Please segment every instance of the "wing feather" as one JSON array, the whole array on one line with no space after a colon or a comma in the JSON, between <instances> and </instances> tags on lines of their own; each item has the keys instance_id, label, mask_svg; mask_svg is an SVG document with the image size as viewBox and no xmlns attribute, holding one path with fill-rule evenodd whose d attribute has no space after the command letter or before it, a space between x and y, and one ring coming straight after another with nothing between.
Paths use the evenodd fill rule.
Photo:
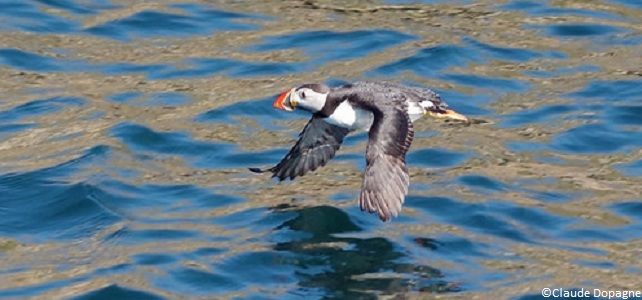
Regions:
<instances>
[{"instance_id":1,"label":"wing feather","mask_svg":"<svg viewBox=\"0 0 642 300\"><path fill-rule=\"evenodd\" d=\"M253 172L261 172L268 171L273 173L273 177L277 177L281 181L287 178L293 179L299 176L302 176L324 165L334 157L345 137L350 132L348 129L327 123L321 117L313 116L300 134L300 138L285 157L275 166L266 170L251 168Z\"/></svg>"},{"instance_id":2,"label":"wing feather","mask_svg":"<svg viewBox=\"0 0 642 300\"><path fill-rule=\"evenodd\" d=\"M405 198L408 192L409 177L405 159L406 154L412 142L414 134L412 124L404 106L399 100L394 102L399 106L388 109L385 114L381 111L374 111L374 121L369 133L369 140L366 152L366 159L367 165L364 175L362 190L360 196L360 208L371 213L377 212L381 220L388 221L394 216L396 217L400 211Z\"/></svg>"}]
</instances>

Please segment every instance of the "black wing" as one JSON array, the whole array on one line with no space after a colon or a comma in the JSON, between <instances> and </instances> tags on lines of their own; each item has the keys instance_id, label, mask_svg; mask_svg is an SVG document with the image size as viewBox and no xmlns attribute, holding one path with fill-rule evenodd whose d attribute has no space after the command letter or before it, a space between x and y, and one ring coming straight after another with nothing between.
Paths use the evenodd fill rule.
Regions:
<instances>
[{"instance_id":1,"label":"black wing","mask_svg":"<svg viewBox=\"0 0 642 300\"><path fill-rule=\"evenodd\" d=\"M375 111L373 124L369 133L369 140L366 153L367 166L364 175L363 184L360 196L360 204L361 210L366 210L371 213L377 211L381 220L385 221L390 220L392 216L396 216L401 211L401 207L408 192L409 178L405 160L405 156L412 142L414 134L412 124L406 112L405 104L394 108L388 109L385 114L380 111Z\"/></svg>"},{"instance_id":2,"label":"black wing","mask_svg":"<svg viewBox=\"0 0 642 300\"><path fill-rule=\"evenodd\" d=\"M287 178L293 179L298 176L302 176L310 171L314 171L319 167L325 165L328 161L334 157L344 138L351 130L331 124L324 121L321 117L313 116L300 134L300 138L282 161L272 168L265 170L254 168L249 169L254 172L263 172L268 171L273 173L273 177L277 177L281 181Z\"/></svg>"}]
</instances>

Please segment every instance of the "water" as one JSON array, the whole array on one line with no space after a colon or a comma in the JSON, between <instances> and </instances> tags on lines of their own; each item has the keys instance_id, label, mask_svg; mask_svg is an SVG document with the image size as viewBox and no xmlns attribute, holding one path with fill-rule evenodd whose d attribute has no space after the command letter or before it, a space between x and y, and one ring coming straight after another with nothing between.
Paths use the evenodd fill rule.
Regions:
<instances>
[{"instance_id":1,"label":"water","mask_svg":"<svg viewBox=\"0 0 642 300\"><path fill-rule=\"evenodd\" d=\"M313 1L309 2L253 1L132 2L96 0L32 1L4 0L0 8L0 298L77 299L171 299L176 298L279 299L371 299L379 297L422 299L439 294L444 298L539 299L542 288L642 290L642 78L642 7L637 0L589 1L377 1ZM277 163L291 147L308 116L304 112L284 113L270 107L276 95L300 83L317 81L336 84L360 79L387 80L432 87L456 110L476 120L470 127L424 119L416 124L416 139L408 155L412 184L402 214L390 223L381 223L375 215L359 212L358 200L367 134L351 134L335 159L319 171L291 182L279 183L249 172L247 167L265 167Z\"/></svg>"}]
</instances>

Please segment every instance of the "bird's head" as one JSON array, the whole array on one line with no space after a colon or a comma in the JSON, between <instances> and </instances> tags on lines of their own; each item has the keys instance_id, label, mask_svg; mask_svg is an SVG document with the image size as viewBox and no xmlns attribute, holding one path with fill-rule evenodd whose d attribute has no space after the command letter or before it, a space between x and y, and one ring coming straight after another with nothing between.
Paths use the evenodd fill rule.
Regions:
<instances>
[{"instance_id":1,"label":"bird's head","mask_svg":"<svg viewBox=\"0 0 642 300\"><path fill-rule=\"evenodd\" d=\"M467 117L452 110L448 109L448 105L444 102L438 94L432 91L429 91L430 96L429 98L420 102L419 105L424 108L424 114L437 118L446 119L463 122L469 123L470 121Z\"/></svg>"},{"instance_id":2,"label":"bird's head","mask_svg":"<svg viewBox=\"0 0 642 300\"><path fill-rule=\"evenodd\" d=\"M314 113L321 111L325 105L330 88L324 84L305 84L287 91L281 94L276 100L273 105L274 107L282 110L291 111L298 108Z\"/></svg>"}]
</instances>

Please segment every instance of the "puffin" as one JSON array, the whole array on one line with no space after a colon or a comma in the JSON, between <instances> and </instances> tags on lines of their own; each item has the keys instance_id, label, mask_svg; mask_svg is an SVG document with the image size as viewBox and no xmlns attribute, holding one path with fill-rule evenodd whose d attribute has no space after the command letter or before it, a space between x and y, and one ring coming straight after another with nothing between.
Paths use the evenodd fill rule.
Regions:
<instances>
[{"instance_id":1,"label":"puffin","mask_svg":"<svg viewBox=\"0 0 642 300\"><path fill-rule=\"evenodd\" d=\"M425 115L469 123L467 117L450 109L437 93L430 89L390 82L361 81L333 87L320 83L307 83L283 92L273 103L273 107L285 111L299 109L309 112L312 116L300 134L297 142L279 163L269 169L249 168L251 172L261 173L268 172L281 181L288 179L293 180L323 166L336 155L345 137L350 133L357 131L368 131L368 139L365 157L366 163L359 200L361 210L377 214L384 223L399 214L407 194L410 181L405 158L414 137L413 123Z\"/></svg>"}]
</instances>

